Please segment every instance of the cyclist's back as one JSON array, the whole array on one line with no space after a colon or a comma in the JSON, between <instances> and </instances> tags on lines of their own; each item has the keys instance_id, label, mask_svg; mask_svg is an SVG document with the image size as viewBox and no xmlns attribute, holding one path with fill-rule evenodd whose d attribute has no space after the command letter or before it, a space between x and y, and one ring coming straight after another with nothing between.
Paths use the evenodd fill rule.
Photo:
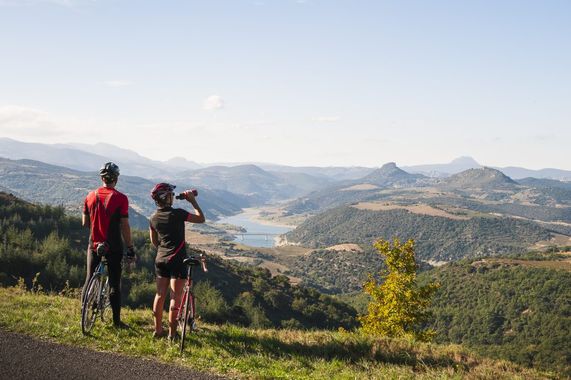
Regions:
<instances>
[{"instance_id":1,"label":"cyclist's back","mask_svg":"<svg viewBox=\"0 0 571 380\"><path fill-rule=\"evenodd\" d=\"M128 198L122 193L113 188L103 186L89 193L84 202L84 213L89 215L91 223L90 246L95 250L97 243L107 242L107 250L112 254L121 254L123 251L123 244L121 234L121 218L128 218Z\"/></svg>"}]
</instances>

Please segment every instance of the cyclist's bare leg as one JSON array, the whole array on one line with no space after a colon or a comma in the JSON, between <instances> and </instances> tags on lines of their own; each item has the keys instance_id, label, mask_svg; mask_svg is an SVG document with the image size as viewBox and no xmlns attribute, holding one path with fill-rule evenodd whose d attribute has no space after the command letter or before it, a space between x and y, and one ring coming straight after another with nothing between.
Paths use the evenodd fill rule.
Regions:
<instances>
[{"instance_id":1,"label":"cyclist's bare leg","mask_svg":"<svg viewBox=\"0 0 571 380\"><path fill-rule=\"evenodd\" d=\"M169 314L169 335L174 336L176 332L177 326L177 313L181 305L181 299L186 279L176 279L174 278L170 280L171 296Z\"/></svg>"},{"instance_id":2,"label":"cyclist's bare leg","mask_svg":"<svg viewBox=\"0 0 571 380\"><path fill-rule=\"evenodd\" d=\"M154 322L155 334L160 335L164 334L163 333L162 318L163 314L164 304L165 301L170 279L162 277L156 277L156 285L157 289L155 297L153 304L153 310Z\"/></svg>"}]
</instances>

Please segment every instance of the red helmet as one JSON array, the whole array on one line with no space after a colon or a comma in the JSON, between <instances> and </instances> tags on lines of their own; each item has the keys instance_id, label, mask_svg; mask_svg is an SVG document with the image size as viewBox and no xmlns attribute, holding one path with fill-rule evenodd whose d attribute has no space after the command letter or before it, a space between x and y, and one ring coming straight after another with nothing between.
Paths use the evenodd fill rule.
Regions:
<instances>
[{"instance_id":1,"label":"red helmet","mask_svg":"<svg viewBox=\"0 0 571 380\"><path fill-rule=\"evenodd\" d=\"M162 201L166 200L167 195L174 192L174 190L176 186L166 183L159 183L157 184L156 184L151 192L151 196L153 200L158 201Z\"/></svg>"}]
</instances>

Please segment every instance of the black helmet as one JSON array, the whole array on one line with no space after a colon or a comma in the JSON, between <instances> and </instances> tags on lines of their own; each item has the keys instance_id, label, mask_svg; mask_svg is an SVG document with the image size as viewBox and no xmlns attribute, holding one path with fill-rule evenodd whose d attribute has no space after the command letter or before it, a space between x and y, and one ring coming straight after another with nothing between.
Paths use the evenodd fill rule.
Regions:
<instances>
[{"instance_id":1,"label":"black helmet","mask_svg":"<svg viewBox=\"0 0 571 380\"><path fill-rule=\"evenodd\" d=\"M117 179L120 173L119 168L117 165L112 162L106 162L100 170L100 176L107 182L112 182Z\"/></svg>"}]
</instances>

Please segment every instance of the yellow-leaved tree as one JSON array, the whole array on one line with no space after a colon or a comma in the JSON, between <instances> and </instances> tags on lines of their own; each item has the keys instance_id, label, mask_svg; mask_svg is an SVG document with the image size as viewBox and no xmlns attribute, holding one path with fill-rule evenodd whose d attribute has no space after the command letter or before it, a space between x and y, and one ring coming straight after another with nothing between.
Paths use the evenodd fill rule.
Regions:
<instances>
[{"instance_id":1,"label":"yellow-leaved tree","mask_svg":"<svg viewBox=\"0 0 571 380\"><path fill-rule=\"evenodd\" d=\"M364 285L364 291L370 295L372 299L368 306L368 314L359 318L364 331L371 334L392 337L400 337L424 341L430 341L436 333L429 329L423 329L422 325L429 316L428 309L433 293L440 286L434 282L420 287L417 283L416 272L418 267L415 258L414 240L409 240L402 245L398 239L394 239L392 244L388 241L380 239L373 245L385 259L387 269L380 274L384 280L381 284L370 275L368 280Z\"/></svg>"}]
</instances>

